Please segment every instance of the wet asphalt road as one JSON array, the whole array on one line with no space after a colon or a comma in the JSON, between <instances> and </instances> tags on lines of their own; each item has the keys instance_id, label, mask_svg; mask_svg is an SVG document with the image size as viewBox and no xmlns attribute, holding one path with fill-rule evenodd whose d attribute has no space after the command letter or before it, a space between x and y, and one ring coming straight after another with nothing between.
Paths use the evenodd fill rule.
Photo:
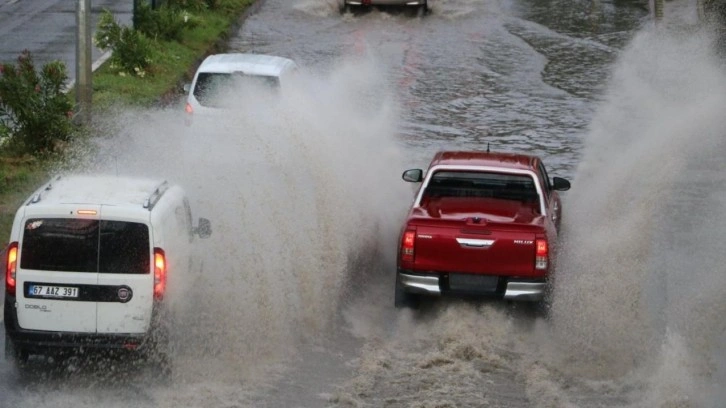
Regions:
<instances>
[{"instance_id":1,"label":"wet asphalt road","mask_svg":"<svg viewBox=\"0 0 726 408\"><path fill-rule=\"evenodd\" d=\"M37 66L55 60L63 61L67 66L69 80L75 80L76 38L76 1L51 0L47 1L21 0L1 0L0 8L0 61L13 63L24 50L29 50ZM101 12L106 9L110 10L122 24L130 24L133 1L129 0L118 1L106 0L99 1L95 0L91 2L92 26L94 30ZM93 46L93 62L102 56L102 52Z\"/></svg>"}]
</instances>

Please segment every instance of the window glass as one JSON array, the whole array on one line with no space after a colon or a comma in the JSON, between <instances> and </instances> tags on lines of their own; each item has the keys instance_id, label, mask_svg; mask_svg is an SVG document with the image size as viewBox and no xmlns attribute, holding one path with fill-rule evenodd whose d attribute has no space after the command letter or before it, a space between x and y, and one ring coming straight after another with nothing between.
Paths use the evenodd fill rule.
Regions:
<instances>
[{"instance_id":1,"label":"window glass","mask_svg":"<svg viewBox=\"0 0 726 408\"><path fill-rule=\"evenodd\" d=\"M542 178L542 182L544 185L545 196L549 198L550 194L551 187L550 180L547 173L543 163L540 162L539 165L540 177Z\"/></svg>"},{"instance_id":2,"label":"window glass","mask_svg":"<svg viewBox=\"0 0 726 408\"><path fill-rule=\"evenodd\" d=\"M99 224L97 220L72 219L30 219L25 223L21 250L20 265L22 269L57 271L96 272L98 260L98 236Z\"/></svg>"},{"instance_id":3,"label":"window glass","mask_svg":"<svg viewBox=\"0 0 726 408\"><path fill-rule=\"evenodd\" d=\"M224 104L224 100L231 96L228 93L239 87L249 86L254 87L262 87L266 89L277 89L279 86L279 78L274 76L252 75L247 75L243 73L199 73L197 79L193 94L202 106L217 107Z\"/></svg>"},{"instance_id":4,"label":"window glass","mask_svg":"<svg viewBox=\"0 0 726 408\"><path fill-rule=\"evenodd\" d=\"M141 274L150 273L150 252L148 227L144 224L119 221L109 221L103 220L101 224L101 230L99 260L99 272L106 273Z\"/></svg>"},{"instance_id":5,"label":"window glass","mask_svg":"<svg viewBox=\"0 0 726 408\"><path fill-rule=\"evenodd\" d=\"M451 197L466 197L491 198L529 202L538 202L539 197L532 177L527 175L481 172L451 171L438 171L432 177L424 193L424 197L428 198Z\"/></svg>"},{"instance_id":6,"label":"window glass","mask_svg":"<svg viewBox=\"0 0 726 408\"><path fill-rule=\"evenodd\" d=\"M119 221L104 221L81 219L49 218L36 218L27 220L24 227L20 263L21 269L69 272L93 272L141 274L150 272L150 249L148 228L145 224Z\"/></svg>"}]
</instances>

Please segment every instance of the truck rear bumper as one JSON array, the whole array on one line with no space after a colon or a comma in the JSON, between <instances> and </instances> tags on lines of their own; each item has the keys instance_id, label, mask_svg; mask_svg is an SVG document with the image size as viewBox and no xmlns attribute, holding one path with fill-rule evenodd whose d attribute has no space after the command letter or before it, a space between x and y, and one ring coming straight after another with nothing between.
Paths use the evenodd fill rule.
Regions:
<instances>
[{"instance_id":1,"label":"truck rear bumper","mask_svg":"<svg viewBox=\"0 0 726 408\"><path fill-rule=\"evenodd\" d=\"M418 274L407 271L398 271L398 282L403 290L410 293L434 296L439 296L446 293L472 295L493 296L501 297L508 300L535 301L543 300L545 295L547 284L546 279L527 279L503 277L498 277L499 282L495 290L483 292L470 291L452 290L448 287L448 274L443 273L439 274Z\"/></svg>"}]
</instances>

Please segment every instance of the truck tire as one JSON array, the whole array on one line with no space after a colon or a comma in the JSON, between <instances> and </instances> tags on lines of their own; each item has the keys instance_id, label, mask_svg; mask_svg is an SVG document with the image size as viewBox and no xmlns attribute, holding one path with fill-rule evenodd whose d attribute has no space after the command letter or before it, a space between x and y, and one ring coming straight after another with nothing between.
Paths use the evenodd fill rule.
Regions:
<instances>
[{"instance_id":1,"label":"truck tire","mask_svg":"<svg viewBox=\"0 0 726 408\"><path fill-rule=\"evenodd\" d=\"M397 279L396 282L394 304L395 308L407 308L414 309L418 308L420 300L418 295L413 294L406 292Z\"/></svg>"}]
</instances>

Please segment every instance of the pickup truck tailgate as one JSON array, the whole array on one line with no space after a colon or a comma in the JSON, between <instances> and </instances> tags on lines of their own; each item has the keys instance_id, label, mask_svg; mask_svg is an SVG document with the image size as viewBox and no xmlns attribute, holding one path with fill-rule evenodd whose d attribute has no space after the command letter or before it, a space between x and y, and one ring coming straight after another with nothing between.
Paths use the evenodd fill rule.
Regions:
<instances>
[{"instance_id":1,"label":"pickup truck tailgate","mask_svg":"<svg viewBox=\"0 0 726 408\"><path fill-rule=\"evenodd\" d=\"M418 226L416 230L414 268L419 271L467 273L506 276L533 276L542 272L535 272L535 233L531 231L521 231L514 229L502 229L486 228L472 229L467 227L438 225L439 226Z\"/></svg>"}]
</instances>

